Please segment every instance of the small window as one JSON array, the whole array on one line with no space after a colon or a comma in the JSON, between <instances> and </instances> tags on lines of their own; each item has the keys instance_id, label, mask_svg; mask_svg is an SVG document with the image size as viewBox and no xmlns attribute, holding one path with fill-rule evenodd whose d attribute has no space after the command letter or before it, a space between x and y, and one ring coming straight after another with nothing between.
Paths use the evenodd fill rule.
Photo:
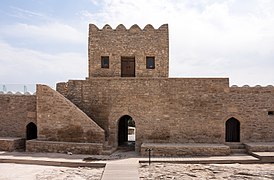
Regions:
<instances>
[{"instance_id":1,"label":"small window","mask_svg":"<svg viewBox=\"0 0 274 180\"><path fill-rule=\"evenodd\" d=\"M273 116L274 115L274 111L268 111L268 115Z\"/></svg>"},{"instance_id":2,"label":"small window","mask_svg":"<svg viewBox=\"0 0 274 180\"><path fill-rule=\"evenodd\" d=\"M101 59L101 68L109 68L109 56L102 56Z\"/></svg>"},{"instance_id":3,"label":"small window","mask_svg":"<svg viewBox=\"0 0 274 180\"><path fill-rule=\"evenodd\" d=\"M155 57L146 57L146 68L149 69L155 69Z\"/></svg>"}]
</instances>

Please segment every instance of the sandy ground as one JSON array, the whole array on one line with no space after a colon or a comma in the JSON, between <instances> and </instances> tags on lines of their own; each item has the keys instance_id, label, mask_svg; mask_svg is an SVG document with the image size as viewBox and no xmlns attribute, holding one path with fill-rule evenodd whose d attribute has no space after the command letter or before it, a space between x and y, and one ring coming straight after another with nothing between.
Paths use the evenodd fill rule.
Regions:
<instances>
[{"instance_id":1,"label":"sandy ground","mask_svg":"<svg viewBox=\"0 0 274 180\"><path fill-rule=\"evenodd\" d=\"M205 165L199 164L182 164L160 163L153 163L149 166L146 162L140 165L139 172L141 180L161 180L172 179L176 180L189 179L231 179L235 179L268 180L274 180L274 164L209 164Z\"/></svg>"},{"instance_id":2,"label":"sandy ground","mask_svg":"<svg viewBox=\"0 0 274 180\"><path fill-rule=\"evenodd\" d=\"M30 165L20 164L4 163L0 163L0 180L39 180L64 180L62 179L71 180L80 180L84 179L95 180L100 180L103 172L104 168L90 168L84 167L74 168L60 167L50 166Z\"/></svg>"}]
</instances>

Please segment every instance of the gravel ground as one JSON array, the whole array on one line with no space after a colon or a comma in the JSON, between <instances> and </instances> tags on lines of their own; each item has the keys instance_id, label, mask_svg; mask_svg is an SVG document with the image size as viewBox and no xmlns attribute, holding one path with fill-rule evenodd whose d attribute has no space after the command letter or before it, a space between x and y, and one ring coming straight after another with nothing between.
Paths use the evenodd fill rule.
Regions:
<instances>
[{"instance_id":1,"label":"gravel ground","mask_svg":"<svg viewBox=\"0 0 274 180\"><path fill-rule=\"evenodd\" d=\"M274 164L205 164L207 165L199 164L183 164L161 163L154 163L149 166L147 163L142 163L139 168L140 178L142 180L161 180L172 179L176 180L189 179L232 179L241 179L262 180L274 180Z\"/></svg>"},{"instance_id":2,"label":"gravel ground","mask_svg":"<svg viewBox=\"0 0 274 180\"><path fill-rule=\"evenodd\" d=\"M86 179L91 180L100 180L103 172L104 168L91 168L83 167L75 168L61 167L49 166L31 165L19 164L5 163L1 163L0 166L0 180L26 180L24 179L31 180L82 180Z\"/></svg>"}]
</instances>

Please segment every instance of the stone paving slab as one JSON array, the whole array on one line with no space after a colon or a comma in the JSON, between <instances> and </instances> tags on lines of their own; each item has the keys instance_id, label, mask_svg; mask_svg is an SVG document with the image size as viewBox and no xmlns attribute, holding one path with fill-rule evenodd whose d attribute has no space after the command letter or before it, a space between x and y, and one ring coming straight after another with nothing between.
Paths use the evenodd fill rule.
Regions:
<instances>
[{"instance_id":1,"label":"stone paving slab","mask_svg":"<svg viewBox=\"0 0 274 180\"><path fill-rule=\"evenodd\" d=\"M269 162L274 163L274 152L252 152L251 154L255 157L259 158L261 162Z\"/></svg>"},{"instance_id":2,"label":"stone paving slab","mask_svg":"<svg viewBox=\"0 0 274 180\"><path fill-rule=\"evenodd\" d=\"M138 169L139 165L139 159L137 158L128 158L130 159L125 159L121 160L108 162L105 168L102 178L102 180L139 180L139 173Z\"/></svg>"},{"instance_id":3,"label":"stone paving slab","mask_svg":"<svg viewBox=\"0 0 274 180\"><path fill-rule=\"evenodd\" d=\"M35 153L15 152L0 152L0 163L11 163L28 164L43 165L54 166L75 167L105 167L106 161L102 161L86 162L82 159L88 155L71 155L56 153Z\"/></svg>"},{"instance_id":4,"label":"stone paving slab","mask_svg":"<svg viewBox=\"0 0 274 180\"><path fill-rule=\"evenodd\" d=\"M253 154L256 154L260 156L270 157L274 157L274 152L253 152Z\"/></svg>"},{"instance_id":5,"label":"stone paving slab","mask_svg":"<svg viewBox=\"0 0 274 180\"><path fill-rule=\"evenodd\" d=\"M272 151L273 153L274 149L274 142L252 142L250 143L244 143L247 150L247 152L252 154L252 152L270 152Z\"/></svg>"},{"instance_id":6,"label":"stone paving slab","mask_svg":"<svg viewBox=\"0 0 274 180\"><path fill-rule=\"evenodd\" d=\"M148 163L148 157L125 157L124 159L120 159L104 161L100 161L86 162L82 160L90 155L71 155L56 153L38 153L16 152L0 152L0 162L9 162L25 164L51 165L58 166L77 167L81 166L96 167L105 167L104 172L102 176L102 180L135 180L139 179L139 174L138 170L139 166L139 163ZM239 155L223 156L196 157L152 157L151 160L152 163L161 162L175 163L196 164L202 164L241 163L262 163L262 161L255 157L244 154ZM274 152L259 152L258 154L270 155L274 154Z\"/></svg>"},{"instance_id":7,"label":"stone paving slab","mask_svg":"<svg viewBox=\"0 0 274 180\"><path fill-rule=\"evenodd\" d=\"M246 155L233 155L229 156L220 156L200 157L174 157L170 158L166 157L153 157L151 158L151 162L163 162L176 163L195 164L207 164L214 163L218 164L218 163L222 164L231 163L240 163L244 164L255 163L260 163L260 160L257 158L252 156ZM147 163L149 162L148 158L140 158L139 162L142 163Z\"/></svg>"}]
</instances>

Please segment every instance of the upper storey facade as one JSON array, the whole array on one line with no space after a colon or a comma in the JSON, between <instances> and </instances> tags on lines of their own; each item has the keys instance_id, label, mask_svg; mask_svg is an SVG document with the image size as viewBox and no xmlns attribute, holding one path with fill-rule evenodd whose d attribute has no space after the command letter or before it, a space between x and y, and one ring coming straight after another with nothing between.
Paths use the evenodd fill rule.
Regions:
<instances>
[{"instance_id":1,"label":"upper storey facade","mask_svg":"<svg viewBox=\"0 0 274 180\"><path fill-rule=\"evenodd\" d=\"M133 25L130 29L126 29L123 25L118 25L116 29L112 29L109 25L105 25L102 30L90 23L89 28L88 52L89 64L89 78L100 77L168 77L169 67L169 46L168 27L167 23L155 30L152 25L146 25L143 30L137 25Z\"/></svg>"}]
</instances>

